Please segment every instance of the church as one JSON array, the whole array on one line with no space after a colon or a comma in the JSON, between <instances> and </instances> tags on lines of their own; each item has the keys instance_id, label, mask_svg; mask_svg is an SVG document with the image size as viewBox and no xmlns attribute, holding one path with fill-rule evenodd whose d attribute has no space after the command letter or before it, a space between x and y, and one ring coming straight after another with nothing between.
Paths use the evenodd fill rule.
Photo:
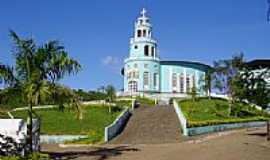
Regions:
<instances>
[{"instance_id":1,"label":"church","mask_svg":"<svg viewBox=\"0 0 270 160\"><path fill-rule=\"evenodd\" d=\"M171 61L161 60L158 51L157 53L158 42L153 38L152 27L149 17L146 15L146 11L147 10L143 9L140 14L135 23L134 34L130 41L129 56L124 61L124 67L122 71L122 75L124 76L124 95L140 95L144 94L157 95L162 95L170 97L182 97L186 96L191 92L192 88L195 88L198 95L206 95L205 91L202 89L204 85L204 78L205 74L211 67L205 64L197 62L185 61Z\"/></svg>"}]
</instances>

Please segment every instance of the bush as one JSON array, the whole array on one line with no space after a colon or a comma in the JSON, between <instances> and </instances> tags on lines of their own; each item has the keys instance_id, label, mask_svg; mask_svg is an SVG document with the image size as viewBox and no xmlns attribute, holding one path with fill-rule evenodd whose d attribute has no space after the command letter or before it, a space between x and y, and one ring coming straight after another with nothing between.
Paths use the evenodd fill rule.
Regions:
<instances>
[{"instance_id":1,"label":"bush","mask_svg":"<svg viewBox=\"0 0 270 160\"><path fill-rule=\"evenodd\" d=\"M52 159L48 156L50 155L38 153L34 153L32 154L24 157L20 156L5 156L1 157L0 155L0 158L2 160L50 160Z\"/></svg>"},{"instance_id":2,"label":"bush","mask_svg":"<svg viewBox=\"0 0 270 160\"><path fill-rule=\"evenodd\" d=\"M0 135L0 155L3 156L14 156L21 155L23 150L23 144L20 144L15 141L12 137L2 135L1 133Z\"/></svg>"},{"instance_id":3,"label":"bush","mask_svg":"<svg viewBox=\"0 0 270 160\"><path fill-rule=\"evenodd\" d=\"M226 124L239 123L250 122L261 121L265 121L270 120L270 118L260 117L255 117L251 118L242 118L230 119L218 120L214 120L198 121L188 121L187 127L189 128L196 127L210 126L215 125Z\"/></svg>"}]
</instances>

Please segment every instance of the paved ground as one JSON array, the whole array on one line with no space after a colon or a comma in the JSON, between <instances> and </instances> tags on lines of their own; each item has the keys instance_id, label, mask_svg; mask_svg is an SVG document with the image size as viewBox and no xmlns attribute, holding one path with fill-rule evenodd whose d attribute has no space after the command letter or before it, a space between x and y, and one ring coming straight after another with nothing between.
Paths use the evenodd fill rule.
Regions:
<instances>
[{"instance_id":1,"label":"paved ground","mask_svg":"<svg viewBox=\"0 0 270 160\"><path fill-rule=\"evenodd\" d=\"M64 148L60 148L55 145L43 145L42 150L47 153L51 154L55 159L78 160L149 160L177 160L181 159L188 160L270 160L270 142L266 141L266 128L252 129L244 129L231 132L224 132L227 133L221 136L214 134L207 136L195 137L196 141L187 141L179 143L159 144L146 144L142 145L138 144L132 145L107 145L96 147L86 147Z\"/></svg>"},{"instance_id":2,"label":"paved ground","mask_svg":"<svg viewBox=\"0 0 270 160\"><path fill-rule=\"evenodd\" d=\"M154 107L140 107L136 109L130 119L121 135L120 135L110 142L110 144L153 144L172 143L181 142L184 138L181 136L180 125L178 118L172 106L158 106Z\"/></svg>"}]
</instances>

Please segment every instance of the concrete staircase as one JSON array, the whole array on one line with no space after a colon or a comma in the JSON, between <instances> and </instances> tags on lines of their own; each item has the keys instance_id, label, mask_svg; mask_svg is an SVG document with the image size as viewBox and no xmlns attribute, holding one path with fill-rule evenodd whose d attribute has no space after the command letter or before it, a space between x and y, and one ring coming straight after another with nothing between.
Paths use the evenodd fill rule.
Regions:
<instances>
[{"instance_id":1,"label":"concrete staircase","mask_svg":"<svg viewBox=\"0 0 270 160\"><path fill-rule=\"evenodd\" d=\"M184 138L181 134L180 128L180 124L176 114L172 106L164 105L161 105L153 107L144 106L134 110L134 112L129 121L123 132L109 143L114 144L150 144L171 143L181 142Z\"/></svg>"}]
</instances>

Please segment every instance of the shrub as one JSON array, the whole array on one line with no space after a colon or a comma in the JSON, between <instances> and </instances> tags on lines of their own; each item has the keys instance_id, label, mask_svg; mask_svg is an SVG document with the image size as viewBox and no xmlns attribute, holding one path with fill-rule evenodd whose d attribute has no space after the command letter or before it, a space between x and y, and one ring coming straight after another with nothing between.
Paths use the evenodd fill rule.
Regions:
<instances>
[{"instance_id":1,"label":"shrub","mask_svg":"<svg viewBox=\"0 0 270 160\"><path fill-rule=\"evenodd\" d=\"M188 125L187 123L188 128L197 127L208 126L215 125L226 124L239 123L250 122L261 121L265 121L270 120L270 118L260 117L254 117L252 118L241 118L231 119L217 120L213 120L197 121L188 121Z\"/></svg>"},{"instance_id":2,"label":"shrub","mask_svg":"<svg viewBox=\"0 0 270 160\"><path fill-rule=\"evenodd\" d=\"M14 156L21 155L23 150L23 144L20 144L15 141L12 137L2 135L1 133L0 135L0 155L3 156Z\"/></svg>"},{"instance_id":3,"label":"shrub","mask_svg":"<svg viewBox=\"0 0 270 160\"><path fill-rule=\"evenodd\" d=\"M38 153L31 153L33 154L24 157L20 156L5 156L1 157L0 155L0 158L2 160L50 160L52 159L48 156L50 155Z\"/></svg>"}]
</instances>

